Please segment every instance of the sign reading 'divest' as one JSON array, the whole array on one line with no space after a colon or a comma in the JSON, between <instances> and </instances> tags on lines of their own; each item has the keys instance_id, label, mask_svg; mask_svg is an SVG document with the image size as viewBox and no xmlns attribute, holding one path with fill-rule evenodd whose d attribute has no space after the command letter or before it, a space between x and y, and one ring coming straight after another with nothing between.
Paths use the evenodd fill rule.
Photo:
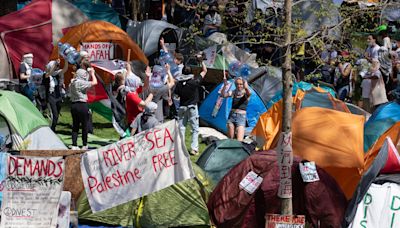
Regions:
<instances>
[{"instance_id":1,"label":"sign reading 'divest'","mask_svg":"<svg viewBox=\"0 0 400 228\"><path fill-rule=\"evenodd\" d=\"M134 136L102 148L87 152L83 156L81 162L82 175L86 193L88 197L89 203L93 212L101 211L127 202L136 199L167 187L181 181L195 177L189 157L183 142L180 136L176 121L174 120L163 124Z\"/></svg>"},{"instance_id":2,"label":"sign reading 'divest'","mask_svg":"<svg viewBox=\"0 0 400 228\"><path fill-rule=\"evenodd\" d=\"M114 49L114 45L112 43L106 42L83 42L81 48L81 50L86 50L84 51L88 52L90 61L94 61L109 60L113 58Z\"/></svg>"},{"instance_id":3,"label":"sign reading 'divest'","mask_svg":"<svg viewBox=\"0 0 400 228\"><path fill-rule=\"evenodd\" d=\"M7 175L3 192L3 198L1 220L0 228L55 228L57 224L58 204L63 186L64 166L64 160L60 157L43 158L37 157L9 156L7 162Z\"/></svg>"},{"instance_id":4,"label":"sign reading 'divest'","mask_svg":"<svg viewBox=\"0 0 400 228\"><path fill-rule=\"evenodd\" d=\"M304 228L305 224L305 216L303 215L284 215L272 214L268 214L266 220L266 228Z\"/></svg>"}]
</instances>

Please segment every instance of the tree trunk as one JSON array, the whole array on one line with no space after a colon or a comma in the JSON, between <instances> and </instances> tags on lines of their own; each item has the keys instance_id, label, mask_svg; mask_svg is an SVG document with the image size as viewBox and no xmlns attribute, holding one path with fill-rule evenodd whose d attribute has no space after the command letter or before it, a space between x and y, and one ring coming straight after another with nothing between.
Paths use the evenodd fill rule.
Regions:
<instances>
[{"instance_id":1,"label":"tree trunk","mask_svg":"<svg viewBox=\"0 0 400 228\"><path fill-rule=\"evenodd\" d=\"M132 17L133 21L137 21L138 19L138 8L139 4L138 0L132 0Z\"/></svg>"},{"instance_id":2,"label":"tree trunk","mask_svg":"<svg viewBox=\"0 0 400 228\"><path fill-rule=\"evenodd\" d=\"M285 29L286 33L285 38L285 60L283 66L283 109L282 136L289 134L291 140L291 132L292 110L292 84L291 61L291 26L292 0L285 0ZM290 185L290 197L286 197L281 199L281 214L288 215L292 215L292 202L291 191L292 183ZM283 154L283 146L281 146L279 153ZM290 151L292 146L290 139L289 143ZM290 173L290 182L291 182L291 171ZM280 177L282 181L282 174L281 173ZM292 165L289 165L290 170ZM285 189L287 190L288 185Z\"/></svg>"}]
</instances>

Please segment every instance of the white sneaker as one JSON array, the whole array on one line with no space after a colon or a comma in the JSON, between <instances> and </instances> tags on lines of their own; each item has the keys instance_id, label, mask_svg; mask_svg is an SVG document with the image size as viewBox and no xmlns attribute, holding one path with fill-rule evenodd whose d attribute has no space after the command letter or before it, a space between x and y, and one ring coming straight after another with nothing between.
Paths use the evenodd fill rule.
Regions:
<instances>
[{"instance_id":1,"label":"white sneaker","mask_svg":"<svg viewBox=\"0 0 400 228\"><path fill-rule=\"evenodd\" d=\"M88 150L88 146L84 146L83 145L82 150Z\"/></svg>"},{"instance_id":2,"label":"white sneaker","mask_svg":"<svg viewBox=\"0 0 400 228\"><path fill-rule=\"evenodd\" d=\"M77 146L71 146L71 150L79 150L81 149Z\"/></svg>"}]
</instances>

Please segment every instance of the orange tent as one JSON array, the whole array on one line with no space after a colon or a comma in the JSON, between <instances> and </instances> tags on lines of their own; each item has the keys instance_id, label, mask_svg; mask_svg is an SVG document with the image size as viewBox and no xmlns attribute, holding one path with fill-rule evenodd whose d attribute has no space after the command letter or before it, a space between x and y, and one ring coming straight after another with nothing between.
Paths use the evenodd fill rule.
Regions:
<instances>
[{"instance_id":1,"label":"orange tent","mask_svg":"<svg viewBox=\"0 0 400 228\"><path fill-rule=\"evenodd\" d=\"M293 145L293 153L305 159L316 162L316 164L324 168L338 183L341 187L347 198L351 197L361 177L360 172L364 165L363 140L363 126L366 119L362 116L324 108L312 107L299 110L294 115L292 123Z\"/></svg>"},{"instance_id":2,"label":"orange tent","mask_svg":"<svg viewBox=\"0 0 400 228\"><path fill-rule=\"evenodd\" d=\"M131 39L127 33L118 27L108 22L102 21L89 21L73 27L61 38L60 42L64 43L68 43L79 51L80 45L83 42L110 42L116 44L115 53L119 59L126 60L128 56L128 49L131 49L130 56L130 60L139 60L148 65L148 60L138 45ZM55 59L59 58L58 50L58 46L55 45L52 52L50 59ZM69 83L71 76L72 66L69 70L65 75L65 84ZM109 77L106 76L106 74L100 74L106 84L109 83Z\"/></svg>"},{"instance_id":3,"label":"orange tent","mask_svg":"<svg viewBox=\"0 0 400 228\"><path fill-rule=\"evenodd\" d=\"M255 127L252 132L252 135L256 136L256 138L258 145L263 145L262 150L269 150L275 148L277 144L282 125L281 121L282 119L282 99L277 102L266 112L261 115ZM312 107L314 106L330 108L336 110L348 113L350 112L345 103L342 101L335 98L328 92L318 87L313 87L311 90L305 91L298 89L295 96L293 98L293 105L294 111L299 110L306 107Z\"/></svg>"}]
</instances>

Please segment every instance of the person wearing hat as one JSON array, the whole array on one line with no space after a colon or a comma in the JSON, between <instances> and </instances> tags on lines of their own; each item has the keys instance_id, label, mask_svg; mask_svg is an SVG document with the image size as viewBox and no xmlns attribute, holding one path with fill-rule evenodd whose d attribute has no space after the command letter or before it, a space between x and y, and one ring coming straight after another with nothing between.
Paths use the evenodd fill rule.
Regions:
<instances>
[{"instance_id":1,"label":"person wearing hat","mask_svg":"<svg viewBox=\"0 0 400 228\"><path fill-rule=\"evenodd\" d=\"M214 6L211 6L207 15L205 16L203 33L205 37L207 37L211 35L212 33L217 32L218 32L222 22L221 16L217 13L218 10L216 5L212 5Z\"/></svg>"},{"instance_id":2,"label":"person wearing hat","mask_svg":"<svg viewBox=\"0 0 400 228\"><path fill-rule=\"evenodd\" d=\"M82 125L82 139L83 145L82 149L88 149L87 145L89 113L89 108L87 102L88 99L87 92L93 86L97 85L97 79L94 70L91 66L90 62L84 59L81 63L81 68L77 70L75 76L71 81L69 88L70 90L71 109L72 121L73 119L72 128L72 149L80 149L77 146L77 141L80 125Z\"/></svg>"},{"instance_id":3,"label":"person wearing hat","mask_svg":"<svg viewBox=\"0 0 400 228\"><path fill-rule=\"evenodd\" d=\"M23 55L22 61L19 68L19 82L22 93L24 95L30 99L32 102L34 99L33 95L29 88L28 84L28 80L30 77L32 72L33 60L33 55L32 53L28 53Z\"/></svg>"},{"instance_id":4,"label":"person wearing hat","mask_svg":"<svg viewBox=\"0 0 400 228\"><path fill-rule=\"evenodd\" d=\"M181 133L184 142L186 126L189 122L192 130L191 149L190 153L195 156L198 152L198 144L199 122L198 106L197 105L200 99L199 90L201 86L202 81L205 76L207 72L207 68L204 61L198 57L197 61L201 63L202 69L199 76L195 77L192 73L192 70L190 66L185 67L181 76L177 77L178 82L175 88L174 93L180 97L180 105L178 111L178 120Z\"/></svg>"},{"instance_id":5,"label":"person wearing hat","mask_svg":"<svg viewBox=\"0 0 400 228\"><path fill-rule=\"evenodd\" d=\"M52 114L52 118L51 129L55 132L58 121L59 114L61 109L62 97L62 90L64 86L64 75L68 68L68 63L65 59L63 69L60 69L60 59L52 60L46 65L45 70L45 74L44 83L46 90L46 95L48 103L49 103Z\"/></svg>"},{"instance_id":6,"label":"person wearing hat","mask_svg":"<svg viewBox=\"0 0 400 228\"><path fill-rule=\"evenodd\" d=\"M157 109L157 104L153 102L149 102L145 107L144 112L140 113L131 124L130 126L132 130L131 131L131 136L132 136L143 131L153 128L159 124L161 123L158 120L155 116L155 112Z\"/></svg>"}]
</instances>

